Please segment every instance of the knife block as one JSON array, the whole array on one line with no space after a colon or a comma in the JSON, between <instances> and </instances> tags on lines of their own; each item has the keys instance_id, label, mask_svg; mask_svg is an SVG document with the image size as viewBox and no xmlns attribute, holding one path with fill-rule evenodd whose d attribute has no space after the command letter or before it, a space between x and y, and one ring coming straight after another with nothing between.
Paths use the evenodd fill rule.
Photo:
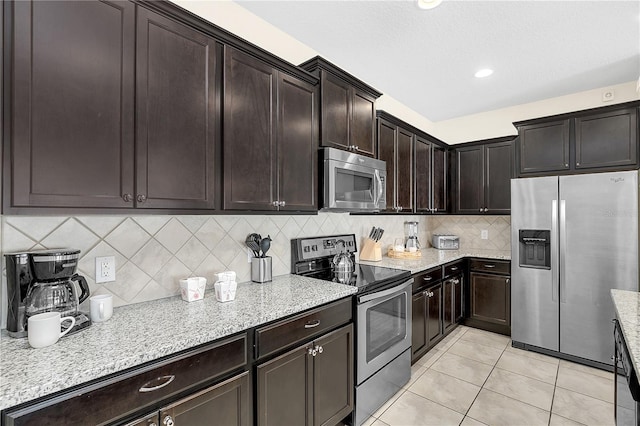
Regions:
<instances>
[{"instance_id":1,"label":"knife block","mask_svg":"<svg viewBox=\"0 0 640 426\"><path fill-rule=\"evenodd\" d=\"M365 240L360 253L360 260L371 261L382 261L382 255L381 244L371 239L367 238Z\"/></svg>"}]
</instances>

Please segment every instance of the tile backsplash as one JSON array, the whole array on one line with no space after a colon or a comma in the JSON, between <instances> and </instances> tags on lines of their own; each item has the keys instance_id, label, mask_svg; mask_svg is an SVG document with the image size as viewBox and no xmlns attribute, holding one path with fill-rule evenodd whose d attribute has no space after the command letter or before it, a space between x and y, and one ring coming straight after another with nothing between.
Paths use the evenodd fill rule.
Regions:
<instances>
[{"instance_id":1,"label":"tile backsplash","mask_svg":"<svg viewBox=\"0 0 640 426\"><path fill-rule=\"evenodd\" d=\"M404 222L410 220L419 221L419 240L427 247L432 233L451 233L461 236L461 248L509 249L509 216L369 216L321 212L317 215L159 216L51 216L43 217L21 216L3 216L0 240L2 253L64 247L81 249L78 272L86 278L92 294L114 294L114 305L125 305L179 294L178 279L190 276L205 276L210 284L215 280L214 274L228 269L236 271L238 282L250 280L250 266L244 241L249 233L256 232L273 239L269 254L272 258L273 275L289 274L290 270L290 242L291 238L350 233L355 233L358 245L374 225L384 228L385 232L382 242L384 249L396 238L404 236ZM116 282L95 284L95 260L96 256L116 256ZM2 329L6 326L6 274L3 260L1 318ZM480 240L481 229L489 230L489 240Z\"/></svg>"}]
</instances>

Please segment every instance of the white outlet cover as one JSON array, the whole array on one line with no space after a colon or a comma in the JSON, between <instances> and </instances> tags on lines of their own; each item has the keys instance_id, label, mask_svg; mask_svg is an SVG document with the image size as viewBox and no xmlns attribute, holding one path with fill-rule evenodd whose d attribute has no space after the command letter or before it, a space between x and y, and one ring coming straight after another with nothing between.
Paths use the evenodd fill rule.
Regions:
<instances>
[{"instance_id":1,"label":"white outlet cover","mask_svg":"<svg viewBox=\"0 0 640 426\"><path fill-rule=\"evenodd\" d=\"M488 239L488 230L481 230L481 239Z\"/></svg>"},{"instance_id":2,"label":"white outlet cover","mask_svg":"<svg viewBox=\"0 0 640 426\"><path fill-rule=\"evenodd\" d=\"M95 272L95 282L97 283L112 282L116 280L116 276L115 269L116 269L115 258L114 256L108 256L104 257L96 257Z\"/></svg>"}]
</instances>

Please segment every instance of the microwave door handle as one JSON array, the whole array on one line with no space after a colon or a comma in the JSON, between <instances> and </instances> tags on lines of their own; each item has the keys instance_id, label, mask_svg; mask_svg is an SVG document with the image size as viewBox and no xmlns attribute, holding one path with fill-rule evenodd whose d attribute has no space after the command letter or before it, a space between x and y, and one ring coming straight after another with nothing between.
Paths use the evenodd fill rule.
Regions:
<instances>
[{"instance_id":1,"label":"microwave door handle","mask_svg":"<svg viewBox=\"0 0 640 426\"><path fill-rule=\"evenodd\" d=\"M374 202L376 206L379 204L379 201L382 197L383 193L383 189L382 180L381 178L378 170L375 170L374 174L377 184L377 193Z\"/></svg>"}]
</instances>

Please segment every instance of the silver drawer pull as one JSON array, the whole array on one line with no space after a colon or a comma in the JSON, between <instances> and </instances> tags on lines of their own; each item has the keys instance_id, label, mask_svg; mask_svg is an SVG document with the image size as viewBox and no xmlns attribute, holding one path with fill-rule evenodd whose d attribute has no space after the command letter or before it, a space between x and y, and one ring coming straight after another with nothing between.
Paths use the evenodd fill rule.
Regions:
<instances>
[{"instance_id":1,"label":"silver drawer pull","mask_svg":"<svg viewBox=\"0 0 640 426\"><path fill-rule=\"evenodd\" d=\"M175 380L175 375L171 375L169 376L163 376L148 382L143 385L138 391L142 393L148 392L152 392L160 389L168 385ZM156 382L161 382L161 384L154 386L149 386L153 383L158 383Z\"/></svg>"},{"instance_id":2,"label":"silver drawer pull","mask_svg":"<svg viewBox=\"0 0 640 426\"><path fill-rule=\"evenodd\" d=\"M485 264L484 267L487 268L494 268L497 266L493 264Z\"/></svg>"},{"instance_id":3,"label":"silver drawer pull","mask_svg":"<svg viewBox=\"0 0 640 426\"><path fill-rule=\"evenodd\" d=\"M451 267L451 271L455 271L458 270L458 267Z\"/></svg>"},{"instance_id":4,"label":"silver drawer pull","mask_svg":"<svg viewBox=\"0 0 640 426\"><path fill-rule=\"evenodd\" d=\"M432 280L433 277L429 276L427 276L423 278L424 281L428 281Z\"/></svg>"},{"instance_id":5,"label":"silver drawer pull","mask_svg":"<svg viewBox=\"0 0 640 426\"><path fill-rule=\"evenodd\" d=\"M320 320L315 319L317 320L307 322L304 326L305 330L306 329L314 328L320 325Z\"/></svg>"}]
</instances>

